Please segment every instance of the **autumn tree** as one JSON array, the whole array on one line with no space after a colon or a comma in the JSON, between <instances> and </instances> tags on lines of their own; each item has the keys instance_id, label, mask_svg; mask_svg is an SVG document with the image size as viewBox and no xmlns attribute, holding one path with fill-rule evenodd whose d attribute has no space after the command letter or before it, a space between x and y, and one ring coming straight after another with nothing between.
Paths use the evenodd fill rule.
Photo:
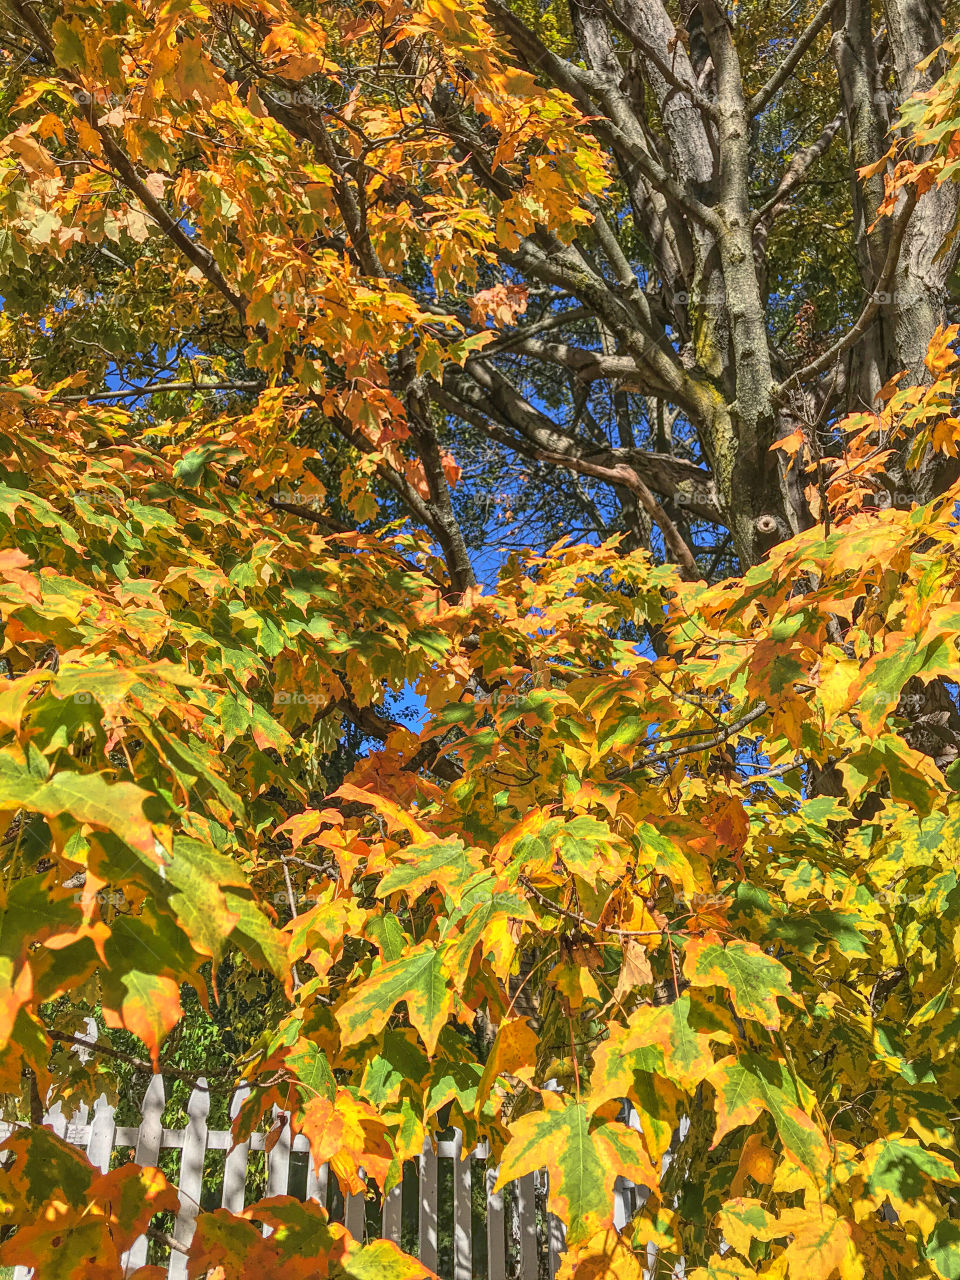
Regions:
<instances>
[{"instance_id":1,"label":"autumn tree","mask_svg":"<svg viewBox=\"0 0 960 1280\"><path fill-rule=\"evenodd\" d=\"M240 1141L282 1108L346 1191L390 1190L425 1141L449 1123L490 1144L505 1179L548 1166L551 1207L566 1227L565 1276L636 1278L647 1260L694 1277L956 1277L958 1196L956 680L960 610L958 363L951 313L960 68L934 6L796 5L780 16L753 4L546 6L387 0L363 6L4 2L0 359L0 610L6 679L0 696L0 1082L17 1129L4 1145L2 1262L73 1277L120 1277L125 1249L178 1199L162 1172L129 1163L103 1174L39 1121L45 1099L70 1104L102 1087L111 1059L188 1071L171 1046L197 1006L229 1007L243 983L263 997L223 1076L252 1086L234 1128ZM316 1206L277 1196L242 1213L201 1213L189 1247L191 1276L421 1277L426 1270L389 1242L356 1242ZM529 551L501 556L494 514L537 517ZM634 1222L614 1228L612 1190L618 1174L649 1192ZM65 1051L94 1012L105 1035L87 1062ZM412 687L426 710L406 725L390 702Z\"/></svg>"}]
</instances>

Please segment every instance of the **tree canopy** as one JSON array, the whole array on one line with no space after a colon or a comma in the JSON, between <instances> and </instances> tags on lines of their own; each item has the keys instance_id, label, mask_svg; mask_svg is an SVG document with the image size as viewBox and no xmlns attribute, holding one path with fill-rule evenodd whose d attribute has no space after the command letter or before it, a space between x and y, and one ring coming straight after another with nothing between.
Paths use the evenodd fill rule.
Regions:
<instances>
[{"instance_id":1,"label":"tree canopy","mask_svg":"<svg viewBox=\"0 0 960 1280\"><path fill-rule=\"evenodd\" d=\"M120 1280L122 1251L177 1197L161 1172L128 1163L104 1175L37 1120L43 1101L91 1098L114 1060L65 1052L92 1013L121 1060L177 1067L176 1038L206 1010L229 1030L227 1075L252 1085L234 1131L241 1140L281 1107L347 1191L394 1187L427 1136L456 1124L468 1147L486 1138L506 1180L544 1166L566 1237L563 1280L639 1279L650 1260L698 1280L737 1276L955 1279L960 1272L959 1023L960 554L955 280L960 62L935 5L696 3L373 0L366 4L4 1L0 364L0 591L5 679L0 690L0 1084L19 1129L4 1145L0 1263ZM191 1277L424 1276L393 1244L356 1242L317 1207L277 1196L242 1213L200 1213L189 1258ZM614 1228L612 1190L618 1174L650 1192L626 1230Z\"/></svg>"}]
</instances>

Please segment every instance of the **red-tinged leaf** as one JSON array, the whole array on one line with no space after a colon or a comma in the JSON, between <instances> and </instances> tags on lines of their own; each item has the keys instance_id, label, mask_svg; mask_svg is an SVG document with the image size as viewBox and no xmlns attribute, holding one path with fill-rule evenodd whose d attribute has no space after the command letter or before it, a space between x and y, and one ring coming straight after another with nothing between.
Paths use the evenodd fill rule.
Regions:
<instances>
[{"instance_id":1,"label":"red-tinged leaf","mask_svg":"<svg viewBox=\"0 0 960 1280\"><path fill-rule=\"evenodd\" d=\"M191 1275L220 1280L310 1280L330 1274L329 1263L343 1250L337 1236L343 1229L330 1227L325 1210L316 1204L283 1196L270 1198L248 1206L240 1216L223 1209L199 1215L190 1248L189 1267ZM268 1224L274 1230L266 1237L253 1218Z\"/></svg>"},{"instance_id":2,"label":"red-tinged leaf","mask_svg":"<svg viewBox=\"0 0 960 1280\"><path fill-rule=\"evenodd\" d=\"M4 1141L0 1150L13 1155L13 1161L5 1166L4 1194L9 1203L12 1220L31 1220L40 1216L40 1208L55 1191L68 1205L78 1206L85 1203L91 1183L98 1174L82 1152L46 1127L17 1129Z\"/></svg>"},{"instance_id":3,"label":"red-tinged leaf","mask_svg":"<svg viewBox=\"0 0 960 1280\"><path fill-rule=\"evenodd\" d=\"M178 1212L180 1207L178 1194L158 1168L142 1167L131 1163L119 1167L99 1177L91 1184L89 1197L96 1205L94 1212L103 1214L110 1224L111 1234L121 1250L127 1248L139 1237L149 1224L154 1214L165 1211Z\"/></svg>"},{"instance_id":4,"label":"red-tinged leaf","mask_svg":"<svg viewBox=\"0 0 960 1280\"><path fill-rule=\"evenodd\" d=\"M717 934L710 932L701 938L689 940L685 948L683 970L684 976L696 987L718 987L729 991L736 1012L742 1017L755 1019L771 1030L779 1029L781 1018L777 997L796 1004L800 1001L789 985L789 973L781 963L766 954L755 944L738 940L723 944Z\"/></svg>"},{"instance_id":5,"label":"red-tinged leaf","mask_svg":"<svg viewBox=\"0 0 960 1280\"><path fill-rule=\"evenodd\" d=\"M66 1144L28 1132L4 1145L15 1152L12 1186L17 1195L36 1206L31 1214L21 1221L15 1234L0 1247L0 1264L37 1267L40 1273L72 1280L106 1280L120 1274L120 1255L134 1242L157 1212L179 1210L179 1198L160 1170L128 1164L101 1175L79 1154L62 1150Z\"/></svg>"},{"instance_id":6,"label":"red-tinged leaf","mask_svg":"<svg viewBox=\"0 0 960 1280\"><path fill-rule=\"evenodd\" d=\"M13 1237L0 1245L0 1264L5 1266L33 1268L55 1280L114 1280L121 1273L120 1255L110 1236L102 1219L91 1217L81 1218L76 1210L70 1211L61 1203L54 1203L48 1207L42 1220L21 1226ZM49 1261L55 1257L56 1271L50 1268Z\"/></svg>"},{"instance_id":7,"label":"red-tinged leaf","mask_svg":"<svg viewBox=\"0 0 960 1280\"><path fill-rule=\"evenodd\" d=\"M51 679L51 673L47 671L36 671L14 680L6 682L0 691L0 727L9 729L19 737L23 714L39 684Z\"/></svg>"},{"instance_id":8,"label":"red-tinged leaf","mask_svg":"<svg viewBox=\"0 0 960 1280\"><path fill-rule=\"evenodd\" d=\"M344 818L337 811L328 809L324 811L309 810L296 814L289 818L277 828L277 835L284 834L289 837L294 849L298 849L313 835L332 823L342 824Z\"/></svg>"},{"instance_id":9,"label":"red-tinged leaf","mask_svg":"<svg viewBox=\"0 0 960 1280\"><path fill-rule=\"evenodd\" d=\"M338 1089L334 1098L321 1094L304 1103L299 1129L307 1137L315 1167L319 1170L323 1164L329 1163L341 1185L352 1194L362 1192L365 1186L364 1175L374 1178L382 1186L391 1162L393 1153L387 1140L385 1127L377 1112L368 1103L357 1099L348 1090Z\"/></svg>"},{"instance_id":10,"label":"red-tinged leaf","mask_svg":"<svg viewBox=\"0 0 960 1280\"><path fill-rule=\"evenodd\" d=\"M433 840L433 835L417 822L405 809L388 798L371 791L359 788L349 783L344 783L334 795L372 807L386 819L389 830L394 831L400 830L405 831L418 841L428 844Z\"/></svg>"},{"instance_id":11,"label":"red-tinged leaf","mask_svg":"<svg viewBox=\"0 0 960 1280\"><path fill-rule=\"evenodd\" d=\"M154 1064L155 1069L159 1070L159 1050L164 1039L177 1024L182 1014L179 984L171 978L141 971L132 970L122 975L119 981L124 993L118 1007L103 1006L104 1021L112 1028L122 1027L134 1034L146 1045Z\"/></svg>"}]
</instances>

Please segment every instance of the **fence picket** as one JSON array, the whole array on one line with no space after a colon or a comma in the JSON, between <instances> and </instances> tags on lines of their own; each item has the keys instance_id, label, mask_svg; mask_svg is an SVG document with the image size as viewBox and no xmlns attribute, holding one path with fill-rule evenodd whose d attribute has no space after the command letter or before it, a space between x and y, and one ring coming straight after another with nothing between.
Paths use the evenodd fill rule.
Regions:
<instances>
[{"instance_id":1,"label":"fence picket","mask_svg":"<svg viewBox=\"0 0 960 1280\"><path fill-rule=\"evenodd\" d=\"M238 1144L227 1152L224 1167L224 1178L221 1201L222 1207L234 1213L240 1213L244 1207L245 1199L246 1176L250 1146L249 1140ZM246 1086L242 1086L236 1090L232 1099L229 1113L231 1121L235 1121L242 1105L251 1090Z\"/></svg>"},{"instance_id":2,"label":"fence picket","mask_svg":"<svg viewBox=\"0 0 960 1280\"><path fill-rule=\"evenodd\" d=\"M136 1163L141 1166L154 1167L158 1164L163 1134L162 1114L166 1103L162 1076L153 1075L146 1090L141 1108L141 1119L134 1157ZM133 1244L123 1260L124 1276L128 1276L138 1268L146 1265L148 1242L147 1235L142 1235Z\"/></svg>"},{"instance_id":3,"label":"fence picket","mask_svg":"<svg viewBox=\"0 0 960 1280\"><path fill-rule=\"evenodd\" d=\"M453 1148L453 1260L454 1280L472 1280L472 1216L471 1193L471 1161L469 1151L464 1159L462 1132L456 1131Z\"/></svg>"},{"instance_id":4,"label":"fence picket","mask_svg":"<svg viewBox=\"0 0 960 1280\"><path fill-rule=\"evenodd\" d=\"M485 1179L487 1218L487 1244L488 1276L489 1280L506 1280L506 1252L504 1203L502 1191L494 1191L499 1173L499 1167L489 1166L485 1170Z\"/></svg>"},{"instance_id":5,"label":"fence picket","mask_svg":"<svg viewBox=\"0 0 960 1280\"><path fill-rule=\"evenodd\" d=\"M520 1178L515 1184L517 1191L516 1209L519 1227L520 1261L519 1280L538 1280L538 1257L536 1219L535 1177L532 1172Z\"/></svg>"},{"instance_id":6,"label":"fence picket","mask_svg":"<svg viewBox=\"0 0 960 1280\"><path fill-rule=\"evenodd\" d=\"M355 1194L345 1195L344 1216L344 1226L356 1240L363 1241L365 1234L365 1213L366 1205L364 1193L360 1192ZM364 1171L360 1170L362 1177Z\"/></svg>"},{"instance_id":7,"label":"fence picket","mask_svg":"<svg viewBox=\"0 0 960 1280\"><path fill-rule=\"evenodd\" d=\"M187 1105L188 1124L183 1140L179 1185L181 1205L174 1229L174 1238L180 1245L188 1247L192 1239L202 1193L203 1168L207 1142L207 1119L210 1108L210 1097L205 1079L200 1077ZM172 1250L168 1272L169 1280L186 1280L186 1254Z\"/></svg>"},{"instance_id":8,"label":"fence picket","mask_svg":"<svg viewBox=\"0 0 960 1280\"><path fill-rule=\"evenodd\" d=\"M292 1136L289 1117L283 1117L285 1121L276 1142L267 1154L267 1173L266 1196L285 1195L288 1190ZM274 1122L277 1123L283 1115L279 1108L275 1105L273 1110Z\"/></svg>"},{"instance_id":9,"label":"fence picket","mask_svg":"<svg viewBox=\"0 0 960 1280\"><path fill-rule=\"evenodd\" d=\"M315 1167L312 1152L308 1160L306 1195L308 1199L317 1201L321 1206L326 1207L329 1166L325 1162L317 1172Z\"/></svg>"},{"instance_id":10,"label":"fence picket","mask_svg":"<svg viewBox=\"0 0 960 1280\"><path fill-rule=\"evenodd\" d=\"M401 1238L402 1216L402 1194L403 1188L401 1182L387 1193L383 1198L382 1215L382 1234L383 1238L399 1244Z\"/></svg>"},{"instance_id":11,"label":"fence picket","mask_svg":"<svg viewBox=\"0 0 960 1280\"><path fill-rule=\"evenodd\" d=\"M549 1259L549 1272L550 1280L555 1280L561 1261L561 1257L565 1247L565 1236L562 1222L555 1215L549 1214L547 1220L548 1251Z\"/></svg>"},{"instance_id":12,"label":"fence picket","mask_svg":"<svg viewBox=\"0 0 960 1280\"><path fill-rule=\"evenodd\" d=\"M438 1198L438 1180L437 1157L429 1134L425 1140L420 1160L419 1201L419 1258L422 1264L430 1270L436 1272L438 1259L438 1241L437 1220Z\"/></svg>"},{"instance_id":13,"label":"fence picket","mask_svg":"<svg viewBox=\"0 0 960 1280\"><path fill-rule=\"evenodd\" d=\"M101 1094L96 1101L86 1152L91 1164L103 1173L108 1173L116 1129L115 1122L115 1108L109 1103L105 1094Z\"/></svg>"}]
</instances>

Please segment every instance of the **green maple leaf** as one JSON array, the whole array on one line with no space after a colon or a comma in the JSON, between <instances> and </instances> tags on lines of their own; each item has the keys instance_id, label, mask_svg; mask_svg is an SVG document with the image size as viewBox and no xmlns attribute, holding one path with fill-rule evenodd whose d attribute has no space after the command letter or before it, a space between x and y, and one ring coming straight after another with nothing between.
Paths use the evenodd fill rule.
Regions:
<instances>
[{"instance_id":1,"label":"green maple leaf","mask_svg":"<svg viewBox=\"0 0 960 1280\"><path fill-rule=\"evenodd\" d=\"M326 1054L311 1040L301 1037L284 1059L284 1067L293 1072L297 1085L302 1087L302 1098L305 1103L314 1097L321 1096L333 1099L336 1092L336 1082Z\"/></svg>"},{"instance_id":2,"label":"green maple leaf","mask_svg":"<svg viewBox=\"0 0 960 1280\"><path fill-rule=\"evenodd\" d=\"M661 1045L652 1043L634 1045L631 1041L631 1029L616 1027L594 1053L594 1064L588 1101L592 1112L613 1099L628 1098L634 1104L648 1148L654 1156L662 1156L669 1146L676 1124L678 1106L684 1097L670 1080Z\"/></svg>"},{"instance_id":3,"label":"green maple leaf","mask_svg":"<svg viewBox=\"0 0 960 1280\"><path fill-rule=\"evenodd\" d=\"M716 1092L717 1127L713 1146L738 1125L752 1125L764 1109L771 1114L786 1151L819 1182L823 1182L832 1161L824 1135L801 1106L794 1083L783 1065L750 1053L743 1053L739 1057L729 1056L718 1062L706 1078Z\"/></svg>"},{"instance_id":4,"label":"green maple leaf","mask_svg":"<svg viewBox=\"0 0 960 1280\"><path fill-rule=\"evenodd\" d=\"M924 1249L925 1256L935 1269L937 1275L943 1280L960 1280L960 1224L950 1220L941 1220L935 1227L927 1239Z\"/></svg>"},{"instance_id":5,"label":"green maple leaf","mask_svg":"<svg viewBox=\"0 0 960 1280\"><path fill-rule=\"evenodd\" d=\"M390 1240L376 1240L368 1244L350 1243L343 1258L331 1266L329 1274L332 1280L431 1280L432 1273L415 1259L401 1252L400 1247Z\"/></svg>"},{"instance_id":6,"label":"green maple leaf","mask_svg":"<svg viewBox=\"0 0 960 1280\"><path fill-rule=\"evenodd\" d=\"M549 1174L548 1208L566 1223L568 1243L577 1244L590 1238L604 1224L612 1221L614 1180L618 1174L652 1189L658 1181L639 1134L621 1123L590 1114L585 1103L560 1099L556 1094L545 1093L543 1110L525 1115L511 1125L511 1138L501 1158L498 1188L538 1168L546 1168Z\"/></svg>"},{"instance_id":7,"label":"green maple leaf","mask_svg":"<svg viewBox=\"0 0 960 1280\"><path fill-rule=\"evenodd\" d=\"M864 1152L866 1194L880 1205L888 1196L895 1209L925 1195L931 1182L960 1183L960 1176L954 1163L938 1153L924 1147L915 1139L899 1138L882 1138L870 1145Z\"/></svg>"},{"instance_id":8,"label":"green maple leaf","mask_svg":"<svg viewBox=\"0 0 960 1280\"><path fill-rule=\"evenodd\" d=\"M420 1034L430 1054L434 1053L440 1032L452 1009L453 993L445 964L447 947L424 943L394 961L375 969L337 1012L344 1045L353 1044L382 1030L394 1008L401 1000L406 1001L410 1021Z\"/></svg>"},{"instance_id":9,"label":"green maple leaf","mask_svg":"<svg viewBox=\"0 0 960 1280\"><path fill-rule=\"evenodd\" d=\"M684 976L696 987L719 987L729 990L735 1010L742 1017L755 1019L772 1031L780 1027L780 1012L776 1002L779 996L797 1005L799 998L790 988L787 969L752 943L736 940L724 945L717 934L710 932L700 938L690 940L686 945L683 968Z\"/></svg>"},{"instance_id":10,"label":"green maple leaf","mask_svg":"<svg viewBox=\"0 0 960 1280\"><path fill-rule=\"evenodd\" d=\"M62 19L57 19L52 25L51 32L54 37L55 43L53 52L55 61L59 66L69 68L85 68L86 60L83 44L77 29L70 23Z\"/></svg>"},{"instance_id":11,"label":"green maple leaf","mask_svg":"<svg viewBox=\"0 0 960 1280\"><path fill-rule=\"evenodd\" d=\"M395 892L403 892L409 900L418 897L429 886L438 885L454 904L459 903L461 891L476 869L475 861L470 857L461 840L451 839L432 844L407 846L395 856L404 860L401 864L395 866L383 876L376 891L376 897L386 897Z\"/></svg>"},{"instance_id":12,"label":"green maple leaf","mask_svg":"<svg viewBox=\"0 0 960 1280\"><path fill-rule=\"evenodd\" d=\"M425 1079L430 1065L412 1030L405 1028L387 1030L383 1037L383 1043L377 1054L368 1061L365 1067L361 1085L361 1093L377 1107L397 1102L405 1088L412 1089Z\"/></svg>"},{"instance_id":13,"label":"green maple leaf","mask_svg":"<svg viewBox=\"0 0 960 1280\"><path fill-rule=\"evenodd\" d=\"M154 799L148 792L133 783L108 781L102 774L63 770L44 780L22 763L8 750L0 753L0 811L24 808L41 814L55 826L86 824L96 829L110 831L151 862L157 863L160 859L152 826L144 811L144 804Z\"/></svg>"}]
</instances>

